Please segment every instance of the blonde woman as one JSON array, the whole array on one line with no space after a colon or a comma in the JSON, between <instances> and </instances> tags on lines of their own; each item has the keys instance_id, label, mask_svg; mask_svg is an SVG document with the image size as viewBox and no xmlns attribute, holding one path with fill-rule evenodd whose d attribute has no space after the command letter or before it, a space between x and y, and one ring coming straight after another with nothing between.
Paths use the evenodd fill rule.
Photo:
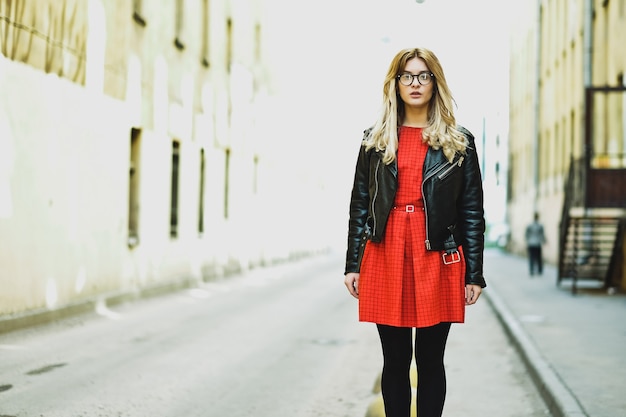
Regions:
<instances>
[{"instance_id":1,"label":"blonde woman","mask_svg":"<svg viewBox=\"0 0 626 417\"><path fill-rule=\"evenodd\" d=\"M344 280L350 294L359 300L359 320L377 324L383 355L382 390L386 417L409 417L411 405L410 366L414 348L419 381L417 388L417 415L421 417L441 417L447 387L443 359L451 323L464 323L466 306L476 302L486 284L483 276L484 220L482 180L473 137L470 132L456 124L452 97L438 58L428 48L403 49L392 60L383 85L383 104L380 116L373 126L366 130L359 152L351 197L347 252Z\"/></svg>"}]
</instances>

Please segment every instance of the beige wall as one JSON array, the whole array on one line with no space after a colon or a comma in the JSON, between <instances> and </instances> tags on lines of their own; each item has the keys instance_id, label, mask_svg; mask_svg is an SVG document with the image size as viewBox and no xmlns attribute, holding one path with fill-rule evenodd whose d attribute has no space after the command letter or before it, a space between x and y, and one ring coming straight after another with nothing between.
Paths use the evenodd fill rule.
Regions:
<instances>
[{"instance_id":1,"label":"beige wall","mask_svg":"<svg viewBox=\"0 0 626 417\"><path fill-rule=\"evenodd\" d=\"M42 71L83 84L85 80L86 48L88 23L87 0L14 0L0 3L0 14L3 18L0 22L0 31L2 35L0 42L0 54L18 62L23 62Z\"/></svg>"},{"instance_id":2,"label":"beige wall","mask_svg":"<svg viewBox=\"0 0 626 417\"><path fill-rule=\"evenodd\" d=\"M508 208L512 229L511 247L515 252L524 253L524 227L531 219L533 208L538 210L549 234L545 253L547 260L554 263L558 260L558 227L561 216L564 183L571 157L578 158L584 154L584 82L585 60L584 27L587 0L540 0L527 3L520 11L518 25L513 32L511 54L510 136L511 184ZM594 9L592 59L592 84L616 86L626 67L626 54L622 46L626 40L626 6L623 1L592 0ZM606 107L601 112L607 123L605 129L614 133L602 136L605 143L595 144L597 149L620 149L624 144L623 111L609 115ZM540 33L540 54L537 54L536 36ZM537 23L541 7L541 25ZM539 108L535 109L537 96L539 100ZM538 128L536 135L533 126Z\"/></svg>"}]
</instances>

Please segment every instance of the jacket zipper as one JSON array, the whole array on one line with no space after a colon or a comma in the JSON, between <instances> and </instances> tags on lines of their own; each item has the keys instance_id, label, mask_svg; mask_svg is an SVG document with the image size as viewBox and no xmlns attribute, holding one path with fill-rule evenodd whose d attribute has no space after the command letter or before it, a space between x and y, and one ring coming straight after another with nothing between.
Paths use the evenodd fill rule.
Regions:
<instances>
[{"instance_id":1,"label":"jacket zipper","mask_svg":"<svg viewBox=\"0 0 626 417\"><path fill-rule=\"evenodd\" d=\"M454 168L456 164L459 167L461 167L462 163L463 163L464 157L460 157L458 161L449 165L451 166L447 168L444 172L439 175L438 176L439 179L442 180L447 177L447 176Z\"/></svg>"},{"instance_id":2,"label":"jacket zipper","mask_svg":"<svg viewBox=\"0 0 626 417\"><path fill-rule=\"evenodd\" d=\"M371 209L372 213L372 217L374 222L371 233L372 237L375 234L376 230L376 224L375 205L375 201L377 197L379 188L378 173L381 161L380 162L380 158L377 162L374 176L375 180L375 191L372 200Z\"/></svg>"},{"instance_id":3,"label":"jacket zipper","mask_svg":"<svg viewBox=\"0 0 626 417\"><path fill-rule=\"evenodd\" d=\"M425 245L427 250L431 250L431 246L429 238L428 215L428 209L424 192L424 184L431 178L436 175L437 175L440 180L443 179L454 169L455 165L461 166L464 159L464 157L460 157L458 161L453 163L449 162L441 168L424 178L421 185L422 197L424 205L425 216L425 220L426 228L425 226L426 236ZM440 174L437 174L443 170L445 171Z\"/></svg>"}]
</instances>

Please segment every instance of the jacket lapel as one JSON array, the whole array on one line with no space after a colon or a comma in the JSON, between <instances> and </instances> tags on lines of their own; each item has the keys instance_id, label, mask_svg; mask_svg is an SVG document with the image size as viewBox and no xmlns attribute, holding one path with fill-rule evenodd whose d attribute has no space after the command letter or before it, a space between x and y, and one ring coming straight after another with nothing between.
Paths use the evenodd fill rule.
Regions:
<instances>
[{"instance_id":1,"label":"jacket lapel","mask_svg":"<svg viewBox=\"0 0 626 417\"><path fill-rule=\"evenodd\" d=\"M438 169L443 165L449 163L441 149L436 150L431 147L428 148L424 164L423 173L423 178L427 178L430 174Z\"/></svg>"}]
</instances>

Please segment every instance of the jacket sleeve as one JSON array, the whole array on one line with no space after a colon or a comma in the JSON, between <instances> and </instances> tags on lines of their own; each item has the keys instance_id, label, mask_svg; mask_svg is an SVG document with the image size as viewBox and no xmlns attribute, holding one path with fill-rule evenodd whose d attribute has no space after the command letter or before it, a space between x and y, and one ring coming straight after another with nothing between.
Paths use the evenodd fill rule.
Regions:
<instances>
[{"instance_id":1,"label":"jacket sleeve","mask_svg":"<svg viewBox=\"0 0 626 417\"><path fill-rule=\"evenodd\" d=\"M349 208L348 236L345 269L344 275L350 272L359 272L360 268L360 251L361 239L364 233L368 215L369 195L369 152L365 152L365 146L361 145L356 165L354 179ZM367 136L368 131L364 132Z\"/></svg>"},{"instance_id":2,"label":"jacket sleeve","mask_svg":"<svg viewBox=\"0 0 626 417\"><path fill-rule=\"evenodd\" d=\"M466 284L475 284L484 288L486 284L483 273L484 235L485 230L484 207L484 198L480 168L473 135L467 129L460 127L459 129L467 138L469 142L464 170L463 188L459 200L459 221L458 225L462 231L462 243L466 264L466 273L465 280Z\"/></svg>"}]
</instances>

